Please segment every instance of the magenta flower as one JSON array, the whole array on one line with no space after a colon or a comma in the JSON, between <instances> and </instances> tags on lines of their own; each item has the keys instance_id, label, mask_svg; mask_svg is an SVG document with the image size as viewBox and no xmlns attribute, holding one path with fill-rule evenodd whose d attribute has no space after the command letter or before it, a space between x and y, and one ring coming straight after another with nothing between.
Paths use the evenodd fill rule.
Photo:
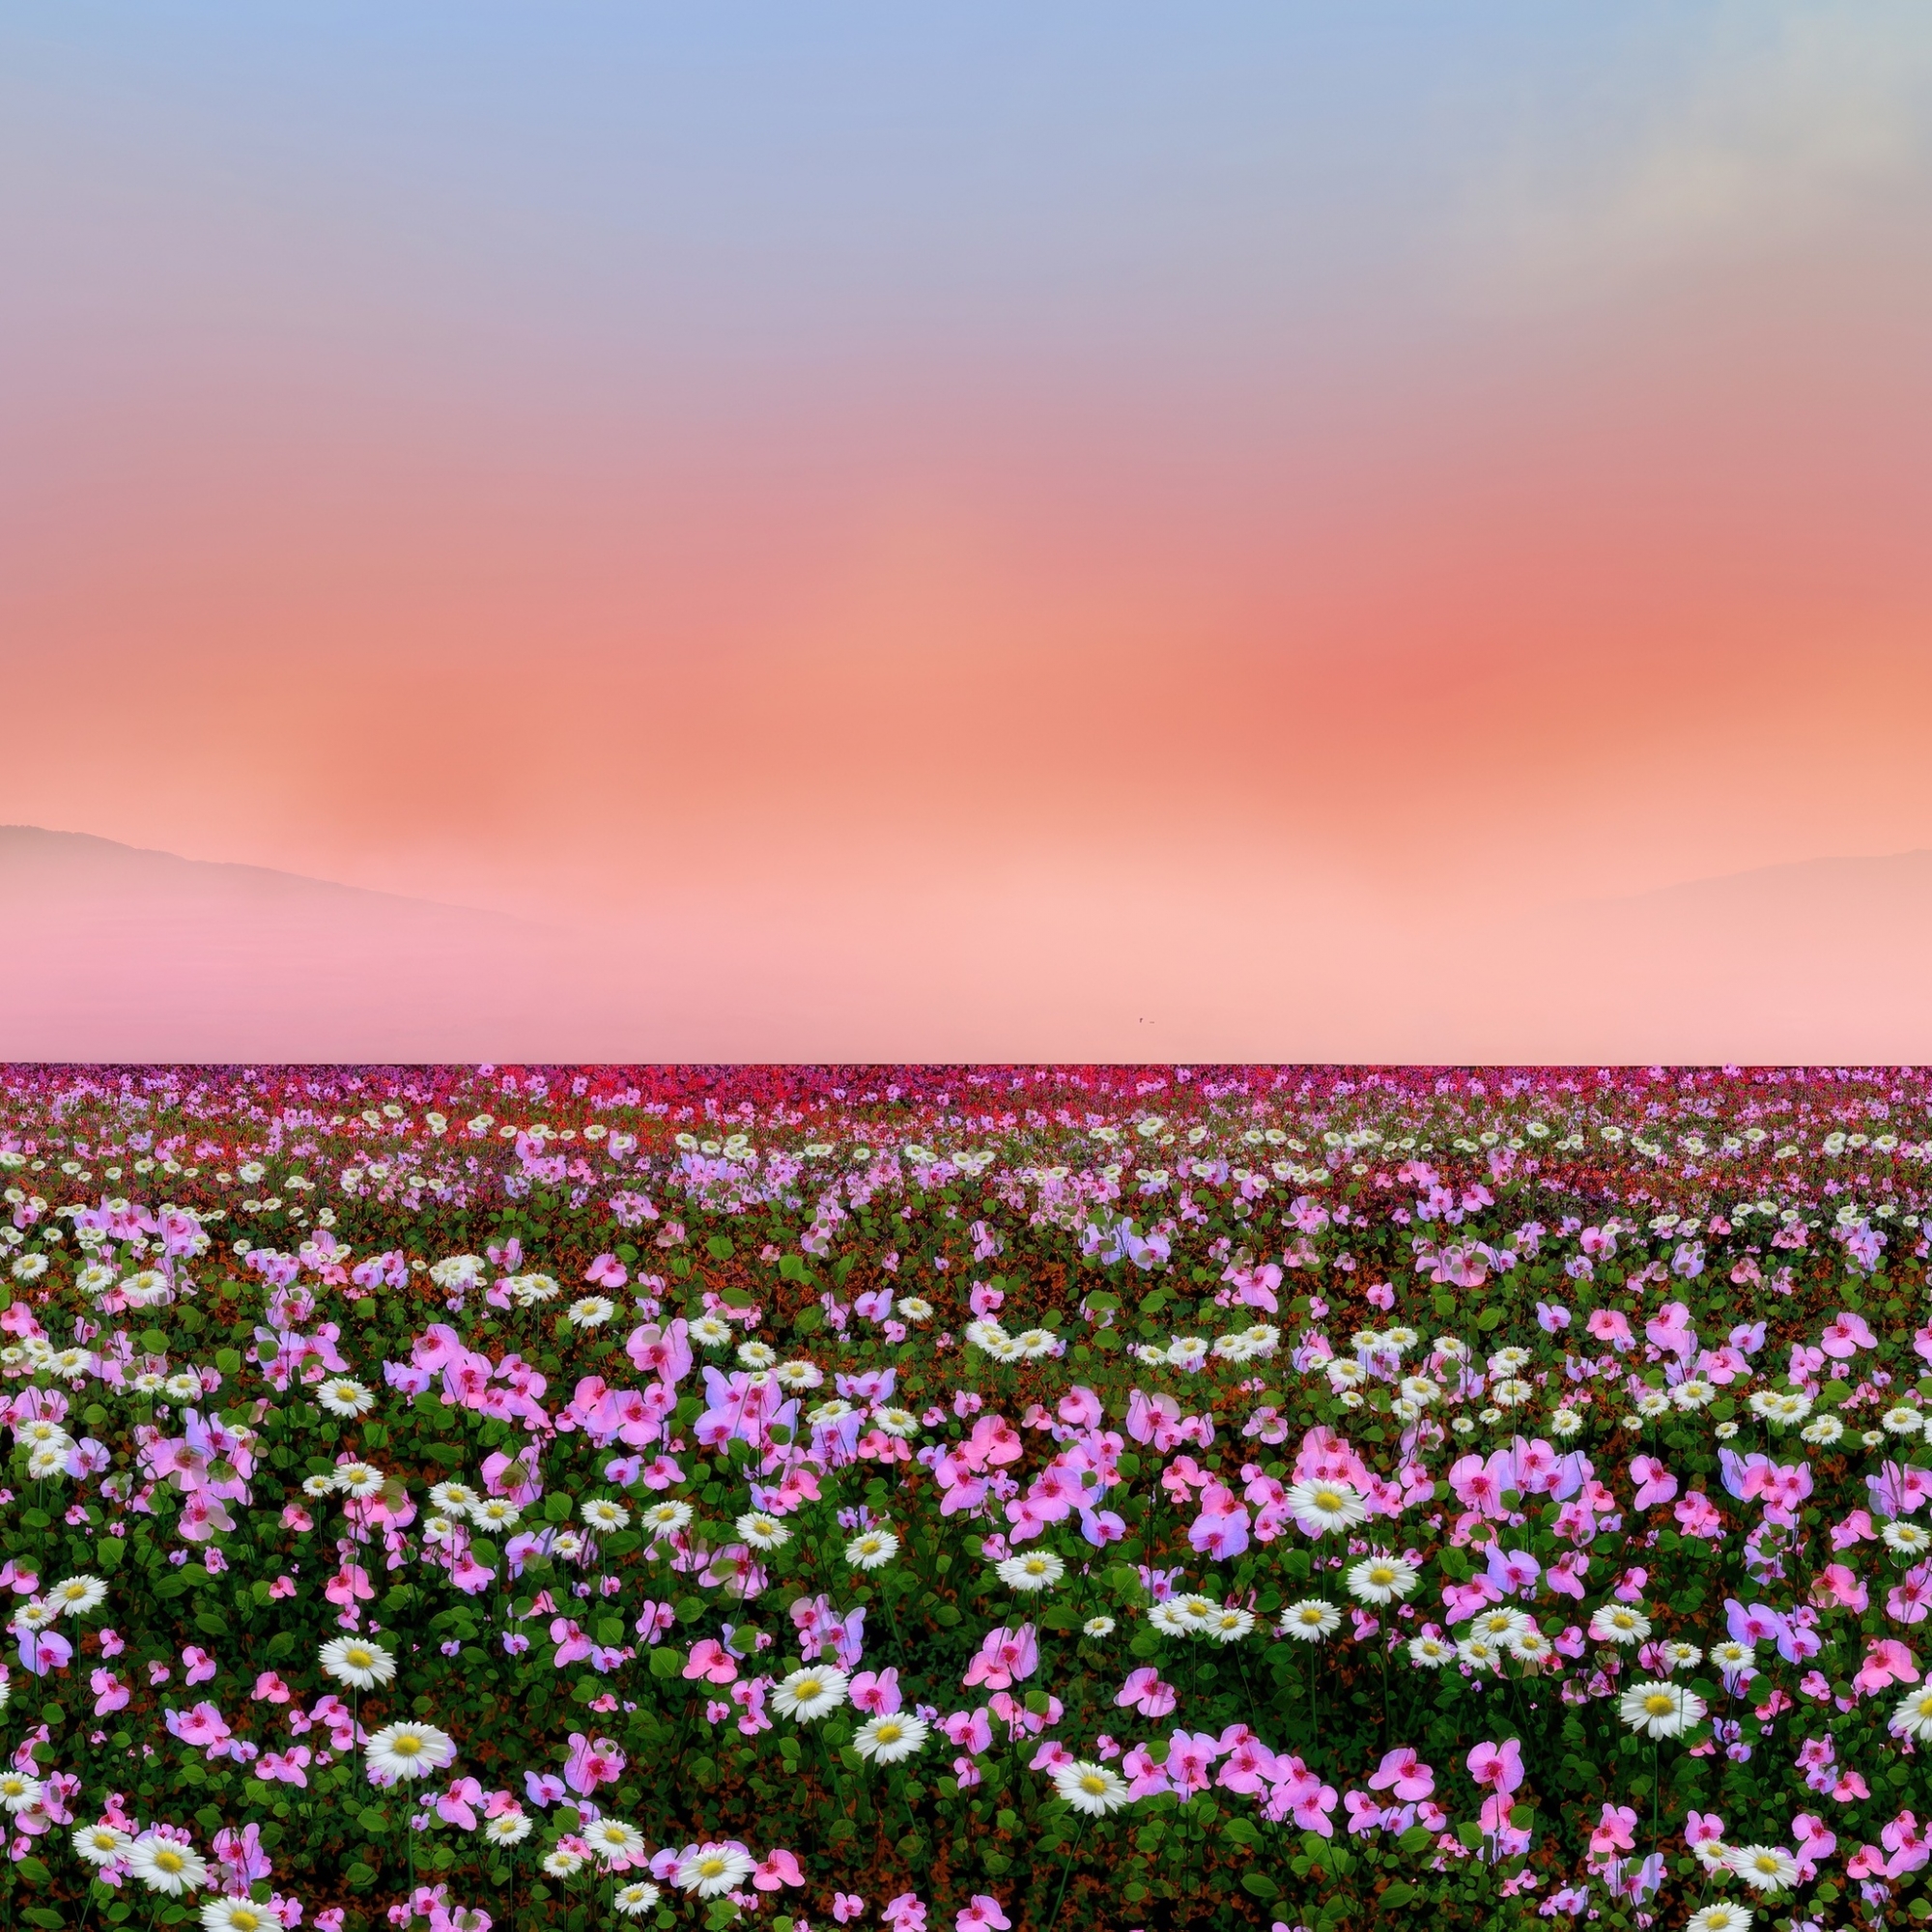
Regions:
<instances>
[{"instance_id":1,"label":"magenta flower","mask_svg":"<svg viewBox=\"0 0 1932 1932\"><path fill-rule=\"evenodd\" d=\"M1415 1802L1431 1797L1435 1789L1435 1775L1432 1768L1421 1760L1413 1747L1402 1747L1385 1753L1378 1770L1366 1780L1371 1789L1390 1791L1401 1802Z\"/></svg>"},{"instance_id":2,"label":"magenta flower","mask_svg":"<svg viewBox=\"0 0 1932 1932\"><path fill-rule=\"evenodd\" d=\"M1521 1785L1524 1776L1519 1740L1509 1739L1499 1745L1489 1742L1479 1743L1468 1755L1466 1762L1469 1773L1476 1783L1503 1794L1513 1793Z\"/></svg>"}]
</instances>

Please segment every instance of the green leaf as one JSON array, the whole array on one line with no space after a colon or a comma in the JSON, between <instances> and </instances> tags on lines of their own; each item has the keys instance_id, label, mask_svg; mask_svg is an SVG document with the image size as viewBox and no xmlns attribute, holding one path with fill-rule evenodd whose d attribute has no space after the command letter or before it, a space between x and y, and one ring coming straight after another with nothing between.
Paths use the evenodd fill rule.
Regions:
<instances>
[{"instance_id":1,"label":"green leaf","mask_svg":"<svg viewBox=\"0 0 1932 1932\"><path fill-rule=\"evenodd\" d=\"M440 1442L428 1442L421 1445L423 1453L445 1467L455 1468L465 1461L465 1451L461 1445Z\"/></svg>"},{"instance_id":2,"label":"green leaf","mask_svg":"<svg viewBox=\"0 0 1932 1932\"><path fill-rule=\"evenodd\" d=\"M652 1677L660 1679L668 1679L677 1676L682 1667L683 1661L678 1652L668 1647L659 1647L651 1650L649 1666Z\"/></svg>"},{"instance_id":3,"label":"green leaf","mask_svg":"<svg viewBox=\"0 0 1932 1932\"><path fill-rule=\"evenodd\" d=\"M16 1868L20 1875L31 1883L41 1886L51 1886L52 1874L46 1865L39 1858L29 1857L19 1861Z\"/></svg>"},{"instance_id":4,"label":"green leaf","mask_svg":"<svg viewBox=\"0 0 1932 1932\"><path fill-rule=\"evenodd\" d=\"M46 1928L46 1932L54 1932L65 1923L59 1912L43 1907L27 1907L22 1909L20 1916L28 1922L38 1927Z\"/></svg>"},{"instance_id":5,"label":"green leaf","mask_svg":"<svg viewBox=\"0 0 1932 1932\"><path fill-rule=\"evenodd\" d=\"M1243 1874L1241 1884L1244 1889L1262 1900L1272 1900L1280 1896L1280 1889L1276 1883L1264 1873L1251 1871Z\"/></svg>"},{"instance_id":6,"label":"green leaf","mask_svg":"<svg viewBox=\"0 0 1932 1932\"><path fill-rule=\"evenodd\" d=\"M733 1244L729 1236L715 1235L707 1238L705 1244L707 1251L713 1259L722 1262L731 1259L734 1252Z\"/></svg>"},{"instance_id":7,"label":"green leaf","mask_svg":"<svg viewBox=\"0 0 1932 1932\"><path fill-rule=\"evenodd\" d=\"M1403 1881L1396 1881L1383 1889L1376 1901L1378 1907L1392 1909L1407 1903L1417 1895L1417 1888Z\"/></svg>"}]
</instances>

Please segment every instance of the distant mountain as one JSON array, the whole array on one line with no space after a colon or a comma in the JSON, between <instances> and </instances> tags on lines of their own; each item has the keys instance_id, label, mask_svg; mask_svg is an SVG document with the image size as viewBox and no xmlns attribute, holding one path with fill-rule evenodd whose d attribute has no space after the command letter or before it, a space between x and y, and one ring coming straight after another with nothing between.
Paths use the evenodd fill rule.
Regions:
<instances>
[{"instance_id":1,"label":"distant mountain","mask_svg":"<svg viewBox=\"0 0 1932 1932\"><path fill-rule=\"evenodd\" d=\"M486 1058L511 1036L531 1036L557 962L558 934L501 915L373 892L266 868L193 861L93 837L27 827L0 827L0 905L7 909L0 952L0 1056L16 1059Z\"/></svg>"},{"instance_id":2,"label":"distant mountain","mask_svg":"<svg viewBox=\"0 0 1932 1932\"><path fill-rule=\"evenodd\" d=\"M82 835L0 827L0 1060L1151 1059L1565 1063L1932 1064L1932 852L1804 862L1523 913L1500 909L1475 886L1460 907L1395 916L1286 884L1277 896L1157 867L1133 887L1130 925L1118 882L1068 874L1031 899L998 883L967 893L922 881L840 898L807 866L793 898L742 881L618 924L589 909L568 928L249 867L198 863Z\"/></svg>"}]
</instances>

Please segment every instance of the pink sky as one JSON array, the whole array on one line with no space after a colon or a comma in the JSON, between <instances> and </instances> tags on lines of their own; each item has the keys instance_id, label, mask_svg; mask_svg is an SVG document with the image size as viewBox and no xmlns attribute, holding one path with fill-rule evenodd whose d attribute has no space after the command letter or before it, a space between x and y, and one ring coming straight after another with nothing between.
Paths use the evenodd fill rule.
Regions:
<instances>
[{"instance_id":1,"label":"pink sky","mask_svg":"<svg viewBox=\"0 0 1932 1932\"><path fill-rule=\"evenodd\" d=\"M509 192L454 94L426 103L475 178L358 173L349 77L296 78L293 49L256 46L197 99L177 71L117 132L109 79L147 56L45 43L35 109L7 140L48 191L5 218L25 276L5 298L7 483L0 504L1 820L536 917L589 934L667 930L737 973L636 983L639 1003L719 1001L719 1035L810 978L817 1024L881 1053L954 1052L963 1001L991 1054L1005 1023L1049 1053L1091 984L1117 990L1126 947L1169 998L1218 971L1226 1051L1293 1051L1281 1004L1347 996L1349 952L1411 947L1411 931L1798 860L1930 847L1932 312L1921 29L1872 22L1833 39L1776 8L1776 30L1699 30L1623 57L1605 128L1563 132L1564 50L1543 33L1499 43L1549 110L1492 138L1478 113L1322 189L1297 173L1347 146L1315 109L1213 199L1162 201L1149 184L1190 181L1186 126L1144 135L1119 184L1082 174L1071 135L1031 132L1034 176L1070 204L1073 270L1026 228L1028 185L977 182L968 107L903 228L830 144L753 158L663 242L673 281L599 279L633 208L590 188L594 143ZM759 166L816 170L851 233L766 205L757 247L738 228ZM636 143L577 70L516 97L539 121ZM1204 959L1242 936L1327 960L1321 994ZM1426 85L1333 50L1373 122ZM910 44L838 78L862 102L931 53ZM376 148L398 140L414 73L374 105ZM645 144L629 156L652 207L681 181ZM1259 268L1274 218L1303 250ZM272 137L274 90L288 90L296 131Z\"/></svg>"}]
</instances>

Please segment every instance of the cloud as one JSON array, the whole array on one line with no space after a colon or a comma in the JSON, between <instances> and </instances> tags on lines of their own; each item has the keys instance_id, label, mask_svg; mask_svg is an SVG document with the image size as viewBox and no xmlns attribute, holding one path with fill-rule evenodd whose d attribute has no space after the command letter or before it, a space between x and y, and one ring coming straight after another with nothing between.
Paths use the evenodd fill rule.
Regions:
<instances>
[{"instance_id":1,"label":"cloud","mask_svg":"<svg viewBox=\"0 0 1932 1932\"><path fill-rule=\"evenodd\" d=\"M1560 127L1545 112L1528 112L1504 135L1501 151L1470 180L1452 232L1460 282L1480 306L1544 306L1595 298L1696 263L1735 260L1788 247L1918 182L1932 156L1932 9L1915 5L1775 5L1751 1L1719 7L1687 59L1654 43L1632 43L1623 64L1597 76L1595 89L1565 89Z\"/></svg>"}]
</instances>

